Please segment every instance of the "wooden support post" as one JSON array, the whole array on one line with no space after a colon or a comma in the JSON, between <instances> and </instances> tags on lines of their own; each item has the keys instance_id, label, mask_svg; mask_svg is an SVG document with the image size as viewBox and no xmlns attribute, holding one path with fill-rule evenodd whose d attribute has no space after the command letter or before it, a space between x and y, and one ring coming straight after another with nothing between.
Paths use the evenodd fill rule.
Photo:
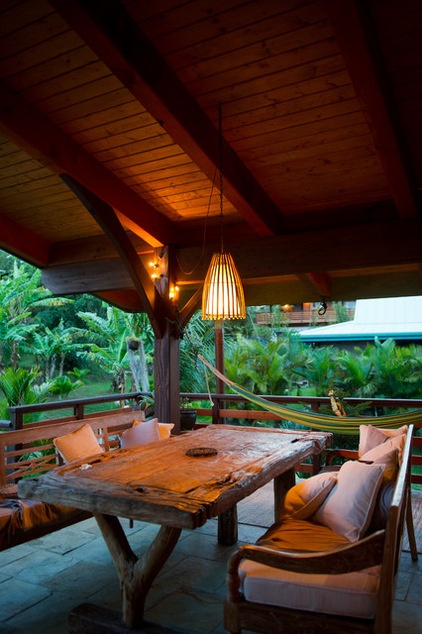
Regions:
<instances>
[{"instance_id":1,"label":"wooden support post","mask_svg":"<svg viewBox=\"0 0 422 634\"><path fill-rule=\"evenodd\" d=\"M274 478L274 517L276 522L278 519L279 511L283 504L286 493L291 488L295 485L295 469L290 469L284 473Z\"/></svg>"},{"instance_id":2,"label":"wooden support post","mask_svg":"<svg viewBox=\"0 0 422 634\"><path fill-rule=\"evenodd\" d=\"M175 423L174 433L180 433L180 405L179 401L180 387L180 354L179 341L178 337L174 336L173 325L168 324L164 335L161 339L155 338L154 367L154 378L155 414L160 422Z\"/></svg>"},{"instance_id":3,"label":"wooden support post","mask_svg":"<svg viewBox=\"0 0 422 634\"><path fill-rule=\"evenodd\" d=\"M235 544L238 540L238 523L237 506L235 503L233 506L218 516L218 542L223 545L228 546Z\"/></svg>"}]
</instances>

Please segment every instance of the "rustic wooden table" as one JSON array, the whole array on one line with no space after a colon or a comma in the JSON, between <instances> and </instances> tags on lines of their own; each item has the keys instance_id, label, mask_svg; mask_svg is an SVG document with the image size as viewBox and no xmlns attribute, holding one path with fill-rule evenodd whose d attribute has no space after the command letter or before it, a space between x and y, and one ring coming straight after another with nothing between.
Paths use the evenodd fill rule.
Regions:
<instances>
[{"instance_id":1,"label":"rustic wooden table","mask_svg":"<svg viewBox=\"0 0 422 634\"><path fill-rule=\"evenodd\" d=\"M112 556L118 573L122 590L122 615L125 626L131 629L142 625L146 594L155 578L174 548L182 529L194 529L204 524L209 518L218 517L219 524L218 535L220 543L230 545L237 541L237 503L268 482L274 479L275 515L287 491L295 482L295 466L305 459L321 452L331 441L331 434L220 425L211 425L205 429L135 448L115 450L61 467L39 477L20 481L19 494L24 497L86 509L93 513ZM161 528L149 549L138 558L132 551L118 517L145 521L160 524Z\"/></svg>"}]
</instances>

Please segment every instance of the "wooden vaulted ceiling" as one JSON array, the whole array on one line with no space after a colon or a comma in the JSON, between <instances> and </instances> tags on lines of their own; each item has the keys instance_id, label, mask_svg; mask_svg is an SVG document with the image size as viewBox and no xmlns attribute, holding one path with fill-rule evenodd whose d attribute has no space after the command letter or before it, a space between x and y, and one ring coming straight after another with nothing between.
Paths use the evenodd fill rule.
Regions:
<instances>
[{"instance_id":1,"label":"wooden vaulted ceiling","mask_svg":"<svg viewBox=\"0 0 422 634\"><path fill-rule=\"evenodd\" d=\"M92 292L128 310L145 310L155 316L162 300L151 282L148 260L156 258L179 286L181 306L190 300L194 309L212 252L219 243L222 223L225 247L231 251L244 281L248 305L422 294L422 230L420 193L422 182L422 4L417 0L154 0L1 0L0 7L0 247L42 268L44 283L57 294ZM219 171L221 158L224 177L223 223L219 201ZM219 146L218 115L222 108L222 153Z\"/></svg>"}]
</instances>

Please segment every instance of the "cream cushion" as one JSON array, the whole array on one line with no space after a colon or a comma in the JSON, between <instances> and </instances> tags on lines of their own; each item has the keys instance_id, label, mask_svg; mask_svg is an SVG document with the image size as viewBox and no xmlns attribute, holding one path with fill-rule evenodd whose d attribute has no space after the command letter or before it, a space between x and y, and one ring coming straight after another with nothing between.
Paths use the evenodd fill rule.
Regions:
<instances>
[{"instance_id":1,"label":"cream cushion","mask_svg":"<svg viewBox=\"0 0 422 634\"><path fill-rule=\"evenodd\" d=\"M359 429L359 447L358 451L359 459L367 452L386 441L390 438L407 434L408 426L406 425L396 429L390 429L378 428L371 425L361 425Z\"/></svg>"},{"instance_id":2,"label":"cream cushion","mask_svg":"<svg viewBox=\"0 0 422 634\"><path fill-rule=\"evenodd\" d=\"M327 473L321 473L311 477L300 482L291 488L287 493L284 500L283 506L280 511L278 520L284 517L292 517L299 520L305 520L312 516L319 508L337 482L337 474Z\"/></svg>"},{"instance_id":3,"label":"cream cushion","mask_svg":"<svg viewBox=\"0 0 422 634\"><path fill-rule=\"evenodd\" d=\"M88 422L77 430L53 439L54 444L65 462L69 462L73 460L85 458L103 452L102 448L99 444L97 438Z\"/></svg>"},{"instance_id":4,"label":"cream cushion","mask_svg":"<svg viewBox=\"0 0 422 634\"><path fill-rule=\"evenodd\" d=\"M379 566L355 572L343 574L323 575L296 573L273 568L251 561L243 561L240 567L243 593L247 601L289 608L335 615L346 615L358 618L373 618L375 614L376 602L376 595L379 584Z\"/></svg>"},{"instance_id":5,"label":"cream cushion","mask_svg":"<svg viewBox=\"0 0 422 634\"><path fill-rule=\"evenodd\" d=\"M379 566L351 573L332 575L294 573L251 561L245 559L239 567L243 594L248 601L296 609L334 614L343 614L363 618L372 618L375 613L376 594L379 581ZM274 550L281 550L301 552L327 552L349 544L348 540L324 526L320 526L307 521L288 519L275 525L257 542L258 545L268 547Z\"/></svg>"},{"instance_id":6,"label":"cream cushion","mask_svg":"<svg viewBox=\"0 0 422 634\"><path fill-rule=\"evenodd\" d=\"M172 423L164 423L158 422L158 419L154 418L156 419L149 419L155 421L158 423L158 427L161 439L164 440L169 438L171 434L172 429L174 428L174 424ZM140 421L134 420L133 425L133 427L144 424L146 422L151 422L149 421Z\"/></svg>"},{"instance_id":7,"label":"cream cushion","mask_svg":"<svg viewBox=\"0 0 422 634\"><path fill-rule=\"evenodd\" d=\"M121 433L120 442L122 448L131 447L149 443L161 440L157 419L152 419L141 424L130 428Z\"/></svg>"},{"instance_id":8,"label":"cream cushion","mask_svg":"<svg viewBox=\"0 0 422 634\"><path fill-rule=\"evenodd\" d=\"M312 520L327 527L352 542L359 540L365 533L370 523L374 510L378 494L383 478L384 466L380 464L368 464L355 461L348 461L342 465L338 473L337 483L319 509L313 516Z\"/></svg>"}]
</instances>

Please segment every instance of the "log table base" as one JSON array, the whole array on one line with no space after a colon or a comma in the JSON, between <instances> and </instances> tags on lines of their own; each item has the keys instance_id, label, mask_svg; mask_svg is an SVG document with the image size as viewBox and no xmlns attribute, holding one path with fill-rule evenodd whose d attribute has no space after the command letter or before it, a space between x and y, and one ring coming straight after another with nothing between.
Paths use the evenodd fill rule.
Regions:
<instances>
[{"instance_id":1,"label":"log table base","mask_svg":"<svg viewBox=\"0 0 422 634\"><path fill-rule=\"evenodd\" d=\"M181 532L180 528L165 526L161 526L158 533L149 548L138 558L132 550L118 518L114 516L99 514L94 514L114 562L118 574L122 596L122 616L123 622L127 627L132 629L142 625L145 601L148 592L156 576L174 549Z\"/></svg>"}]
</instances>

